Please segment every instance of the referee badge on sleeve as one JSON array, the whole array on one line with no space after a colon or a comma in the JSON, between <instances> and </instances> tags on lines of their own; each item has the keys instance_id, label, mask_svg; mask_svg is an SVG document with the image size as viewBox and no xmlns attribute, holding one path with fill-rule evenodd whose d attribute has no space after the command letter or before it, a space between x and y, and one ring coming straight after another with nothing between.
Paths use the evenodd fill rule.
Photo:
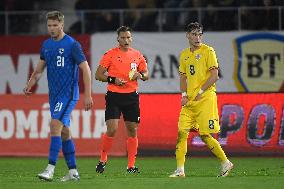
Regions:
<instances>
[{"instance_id":1,"label":"referee badge on sleeve","mask_svg":"<svg viewBox=\"0 0 284 189\"><path fill-rule=\"evenodd\" d=\"M132 80L133 80L133 77L137 70L137 64L135 63L131 63L130 67L131 66L130 70L131 69L129 73L129 79Z\"/></svg>"},{"instance_id":2,"label":"referee badge on sleeve","mask_svg":"<svg viewBox=\"0 0 284 189\"><path fill-rule=\"evenodd\" d=\"M134 70L136 71L137 69L137 64L134 62L133 64L132 62L130 66L132 67L129 69Z\"/></svg>"}]
</instances>

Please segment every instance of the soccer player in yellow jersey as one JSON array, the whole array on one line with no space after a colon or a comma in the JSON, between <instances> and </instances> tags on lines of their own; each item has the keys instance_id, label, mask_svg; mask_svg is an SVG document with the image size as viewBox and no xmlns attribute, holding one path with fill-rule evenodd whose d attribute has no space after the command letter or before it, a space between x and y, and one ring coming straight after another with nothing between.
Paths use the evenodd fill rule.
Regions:
<instances>
[{"instance_id":1,"label":"soccer player in yellow jersey","mask_svg":"<svg viewBox=\"0 0 284 189\"><path fill-rule=\"evenodd\" d=\"M221 162L221 170L220 177L226 177L232 169L233 165L227 158L218 141L210 135L214 133L218 133L220 129L217 104L216 87L215 83L218 79L218 63L214 49L202 43L203 28L198 22L188 24L186 31L186 36L188 39L190 47L185 49L181 52L179 69L180 75L180 89L182 94L181 101L182 108L180 113L178 125L178 136L176 146L176 153L177 169L168 177L185 177L184 168L185 160L185 156L187 152L187 143L188 135L191 130L194 130L198 132L202 140L212 152Z\"/></svg>"}]
</instances>

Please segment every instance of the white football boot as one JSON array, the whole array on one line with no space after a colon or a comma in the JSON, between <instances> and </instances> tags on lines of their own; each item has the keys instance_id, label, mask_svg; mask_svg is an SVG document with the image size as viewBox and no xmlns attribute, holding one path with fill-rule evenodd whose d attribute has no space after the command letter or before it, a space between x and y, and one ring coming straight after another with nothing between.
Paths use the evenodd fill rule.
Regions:
<instances>
[{"instance_id":1,"label":"white football boot","mask_svg":"<svg viewBox=\"0 0 284 189\"><path fill-rule=\"evenodd\" d=\"M224 177L228 176L230 171L232 170L234 166L233 163L232 163L228 160L224 161L226 162L221 163L221 172L219 176L217 177Z\"/></svg>"},{"instance_id":2,"label":"white football boot","mask_svg":"<svg viewBox=\"0 0 284 189\"><path fill-rule=\"evenodd\" d=\"M37 176L41 179L47 181L52 181L54 173L55 172L47 169L45 170L41 173L40 172Z\"/></svg>"},{"instance_id":3,"label":"white football boot","mask_svg":"<svg viewBox=\"0 0 284 189\"><path fill-rule=\"evenodd\" d=\"M70 169L68 173L68 174L61 178L62 183L63 182L70 181L79 181L80 179L77 169Z\"/></svg>"},{"instance_id":4,"label":"white football boot","mask_svg":"<svg viewBox=\"0 0 284 189\"><path fill-rule=\"evenodd\" d=\"M183 170L179 169L175 170L173 174L169 175L170 178L184 177L185 177L185 174Z\"/></svg>"}]
</instances>

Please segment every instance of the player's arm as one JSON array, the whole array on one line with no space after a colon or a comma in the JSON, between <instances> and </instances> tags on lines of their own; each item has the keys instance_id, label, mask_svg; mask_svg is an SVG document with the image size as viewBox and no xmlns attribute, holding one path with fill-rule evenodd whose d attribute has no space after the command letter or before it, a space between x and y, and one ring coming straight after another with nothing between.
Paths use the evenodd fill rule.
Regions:
<instances>
[{"instance_id":1,"label":"player's arm","mask_svg":"<svg viewBox=\"0 0 284 189\"><path fill-rule=\"evenodd\" d=\"M207 80L203 85L201 88L201 90L205 91L206 90L215 83L216 83L219 78L218 73L218 68L213 68L209 70L210 72L210 76Z\"/></svg>"},{"instance_id":2,"label":"player's arm","mask_svg":"<svg viewBox=\"0 0 284 189\"><path fill-rule=\"evenodd\" d=\"M145 58L141 53L140 56L140 61L138 69L140 71L137 73L137 77L136 79L140 79L144 81L149 80L149 72L147 66L147 62ZM134 77L135 78L135 74Z\"/></svg>"},{"instance_id":3,"label":"player's arm","mask_svg":"<svg viewBox=\"0 0 284 189\"><path fill-rule=\"evenodd\" d=\"M186 67L184 55L183 51L180 55L179 63L180 63L179 67L180 81L180 91L182 95L181 101L181 105L183 106L187 104L188 100L187 89L187 82Z\"/></svg>"},{"instance_id":4,"label":"player's arm","mask_svg":"<svg viewBox=\"0 0 284 189\"><path fill-rule=\"evenodd\" d=\"M107 72L107 68L103 67L104 66L99 65L97 68L95 75L95 79L100 81L103 82L107 82L107 78L109 77L105 74Z\"/></svg>"},{"instance_id":5,"label":"player's arm","mask_svg":"<svg viewBox=\"0 0 284 189\"><path fill-rule=\"evenodd\" d=\"M146 70L139 72L135 72L132 78L132 80L136 80L140 79L144 81L148 80L149 78L149 73L147 67Z\"/></svg>"},{"instance_id":6,"label":"player's arm","mask_svg":"<svg viewBox=\"0 0 284 189\"><path fill-rule=\"evenodd\" d=\"M186 74L182 73L180 73L180 90L182 94L181 104L182 106L186 105L188 101L187 90L187 79Z\"/></svg>"},{"instance_id":7,"label":"player's arm","mask_svg":"<svg viewBox=\"0 0 284 189\"><path fill-rule=\"evenodd\" d=\"M218 62L216 54L213 48L210 48L209 52L208 53L208 59L207 63L208 69L210 73L210 77L207 80L201 87L199 94L201 93L201 94L211 86L219 79L218 72Z\"/></svg>"},{"instance_id":8,"label":"player's arm","mask_svg":"<svg viewBox=\"0 0 284 189\"><path fill-rule=\"evenodd\" d=\"M199 90L200 91L195 91L197 92L195 100L199 100L201 97L202 93L215 83L219 78L218 73L218 61L216 55L216 54L213 48L210 48L208 52L208 59L206 63L209 71L210 73L210 75L206 82L203 84Z\"/></svg>"},{"instance_id":9,"label":"player's arm","mask_svg":"<svg viewBox=\"0 0 284 189\"><path fill-rule=\"evenodd\" d=\"M85 61L79 64L79 68L80 68L83 74L84 91L84 103L85 109L86 111L91 109L93 105L93 103L91 91L91 71L87 61Z\"/></svg>"},{"instance_id":10,"label":"player's arm","mask_svg":"<svg viewBox=\"0 0 284 189\"><path fill-rule=\"evenodd\" d=\"M36 67L31 76L24 89L23 90L24 94L27 96L31 95L31 89L37 82L41 77L44 70L46 66L45 61L41 59L40 58L39 62Z\"/></svg>"},{"instance_id":11,"label":"player's arm","mask_svg":"<svg viewBox=\"0 0 284 189\"><path fill-rule=\"evenodd\" d=\"M201 97L202 93L215 83L217 83L215 82L219 79L218 72L218 68L214 68L216 67L213 68L208 71L210 71L210 75L206 82L201 86L201 88L196 97L195 100L199 100Z\"/></svg>"},{"instance_id":12,"label":"player's arm","mask_svg":"<svg viewBox=\"0 0 284 189\"><path fill-rule=\"evenodd\" d=\"M140 72L141 78L140 79L144 81L149 80L149 72L147 68L146 69L146 70L142 72Z\"/></svg>"},{"instance_id":13,"label":"player's arm","mask_svg":"<svg viewBox=\"0 0 284 189\"><path fill-rule=\"evenodd\" d=\"M100 64L97 68L95 75L96 80L98 80L102 82L108 82L109 84L113 84L121 86L125 84L127 82L125 81L124 80L119 78L106 75L107 70L108 69L102 66Z\"/></svg>"}]
</instances>

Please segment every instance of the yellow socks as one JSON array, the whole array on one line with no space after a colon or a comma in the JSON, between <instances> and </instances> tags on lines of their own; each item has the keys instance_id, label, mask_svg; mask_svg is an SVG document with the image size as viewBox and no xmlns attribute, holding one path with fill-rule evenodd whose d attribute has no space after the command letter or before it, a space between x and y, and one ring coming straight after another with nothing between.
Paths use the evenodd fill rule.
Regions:
<instances>
[{"instance_id":1,"label":"yellow socks","mask_svg":"<svg viewBox=\"0 0 284 189\"><path fill-rule=\"evenodd\" d=\"M187 152L187 146L188 132L179 131L178 133L178 137L176 147L176 154L177 168L182 168L182 169L184 168L185 160L185 156Z\"/></svg>"},{"instance_id":2,"label":"yellow socks","mask_svg":"<svg viewBox=\"0 0 284 189\"><path fill-rule=\"evenodd\" d=\"M221 162L223 162L228 159L227 158L218 141L210 135L202 135L200 136L202 140L212 152Z\"/></svg>"}]
</instances>

